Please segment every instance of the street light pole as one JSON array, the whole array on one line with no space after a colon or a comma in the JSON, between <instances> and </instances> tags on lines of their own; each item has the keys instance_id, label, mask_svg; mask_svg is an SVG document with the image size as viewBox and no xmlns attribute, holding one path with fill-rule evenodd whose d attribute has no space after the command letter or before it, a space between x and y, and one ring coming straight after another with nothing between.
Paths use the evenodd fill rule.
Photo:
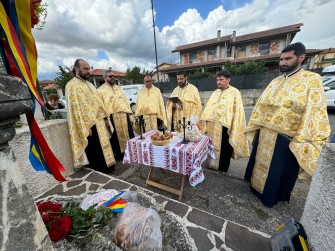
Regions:
<instances>
[{"instance_id":1,"label":"street light pole","mask_svg":"<svg viewBox=\"0 0 335 251\"><path fill-rule=\"evenodd\" d=\"M154 11L154 9L153 0L151 0L151 4L152 14L153 24L154 38L155 54L156 64L157 80L159 82L158 62L157 53L156 39L155 28Z\"/></svg>"}]
</instances>

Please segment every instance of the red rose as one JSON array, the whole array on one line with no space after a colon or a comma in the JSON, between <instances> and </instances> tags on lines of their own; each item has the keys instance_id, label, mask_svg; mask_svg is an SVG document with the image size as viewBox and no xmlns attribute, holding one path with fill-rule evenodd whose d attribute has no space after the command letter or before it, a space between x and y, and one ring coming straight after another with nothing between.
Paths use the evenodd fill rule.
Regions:
<instances>
[{"instance_id":1,"label":"red rose","mask_svg":"<svg viewBox=\"0 0 335 251\"><path fill-rule=\"evenodd\" d=\"M62 228L65 235L65 237L70 233L72 225L72 221L71 218L65 215L66 216L64 216L58 219L62 220Z\"/></svg>"},{"instance_id":2,"label":"red rose","mask_svg":"<svg viewBox=\"0 0 335 251\"><path fill-rule=\"evenodd\" d=\"M50 214L44 213L42 215L43 222L46 224L51 221L52 218Z\"/></svg>"},{"instance_id":3,"label":"red rose","mask_svg":"<svg viewBox=\"0 0 335 251\"><path fill-rule=\"evenodd\" d=\"M32 0L33 4L40 3L41 3L41 0Z\"/></svg>"},{"instance_id":4,"label":"red rose","mask_svg":"<svg viewBox=\"0 0 335 251\"><path fill-rule=\"evenodd\" d=\"M49 234L49 238L50 236L51 241L55 242L59 241L62 237L62 235L61 231L57 230L59 229L51 228L48 232Z\"/></svg>"},{"instance_id":5,"label":"red rose","mask_svg":"<svg viewBox=\"0 0 335 251\"><path fill-rule=\"evenodd\" d=\"M72 223L71 218L67 216L62 216L64 217L57 218L55 222L53 222L49 231L49 235L51 240L55 242L61 239L66 237L70 232L71 231Z\"/></svg>"},{"instance_id":6,"label":"red rose","mask_svg":"<svg viewBox=\"0 0 335 251\"><path fill-rule=\"evenodd\" d=\"M50 201L46 201L48 202L38 202L37 205L38 209L41 214L44 212L51 212L60 213L61 211L62 204L58 203L53 203Z\"/></svg>"}]
</instances>

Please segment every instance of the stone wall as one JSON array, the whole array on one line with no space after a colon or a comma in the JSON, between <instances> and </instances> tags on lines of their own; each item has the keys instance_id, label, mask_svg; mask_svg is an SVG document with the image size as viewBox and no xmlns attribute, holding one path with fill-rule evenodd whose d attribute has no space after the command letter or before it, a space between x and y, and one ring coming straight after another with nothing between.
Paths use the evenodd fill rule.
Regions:
<instances>
[{"instance_id":1,"label":"stone wall","mask_svg":"<svg viewBox=\"0 0 335 251\"><path fill-rule=\"evenodd\" d=\"M35 197L40 194L43 193L51 187L59 183L54 177L46 172L38 172L33 169L29 160L30 135L29 126L24 126L24 127L16 129L16 134L13 140L9 142L9 143L15 154L17 162L25 177L27 187L28 187L31 194ZM71 151L70 141L67 120L60 119L58 120L49 120L39 124L41 130L50 148L58 159L63 165L66 170L67 171L62 173L63 176L68 176L74 172Z\"/></svg>"},{"instance_id":2,"label":"stone wall","mask_svg":"<svg viewBox=\"0 0 335 251\"><path fill-rule=\"evenodd\" d=\"M48 250L52 251L53 248L44 224L36 207L32 197L25 184L23 176L15 160L12 150L8 148L4 151L0 151L0 212L0 222L0 249L9 251L24 250L34 250L39 251Z\"/></svg>"},{"instance_id":3,"label":"stone wall","mask_svg":"<svg viewBox=\"0 0 335 251\"><path fill-rule=\"evenodd\" d=\"M311 250L334 250L335 228L335 160L335 144L326 144L323 149L320 158L318 162L318 166L313 176L301 221L307 234L309 246Z\"/></svg>"}]
</instances>

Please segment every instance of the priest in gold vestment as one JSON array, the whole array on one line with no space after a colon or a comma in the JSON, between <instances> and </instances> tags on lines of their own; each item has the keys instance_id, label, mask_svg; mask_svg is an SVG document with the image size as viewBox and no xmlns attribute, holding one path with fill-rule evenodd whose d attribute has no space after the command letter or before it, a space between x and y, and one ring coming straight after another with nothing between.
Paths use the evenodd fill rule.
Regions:
<instances>
[{"instance_id":1,"label":"priest in gold vestment","mask_svg":"<svg viewBox=\"0 0 335 251\"><path fill-rule=\"evenodd\" d=\"M167 127L167 123L166 112L164 104L162 95L159 89L152 85L152 79L150 75L144 75L144 87L139 90L138 98L136 104L135 113L135 117L139 118L144 119L145 124L144 129L145 133L151 130L157 130L161 126ZM138 132L139 126L134 129Z\"/></svg>"},{"instance_id":2,"label":"priest in gold vestment","mask_svg":"<svg viewBox=\"0 0 335 251\"><path fill-rule=\"evenodd\" d=\"M218 89L212 93L201 116L201 126L204 133L211 138L214 149L214 152L216 159L210 158L209 161L209 168L225 172L227 172L230 164L231 157L237 158L240 157L249 157L249 151L248 142L245 133L246 123L245 116L241 94L239 90L230 85L230 73L226 71L222 71L216 74Z\"/></svg>"},{"instance_id":3,"label":"priest in gold vestment","mask_svg":"<svg viewBox=\"0 0 335 251\"><path fill-rule=\"evenodd\" d=\"M99 94L96 89L88 80L90 76L90 68L88 63L82 59L77 59L74 64L73 71L75 77L68 82L66 86L67 114L74 167L79 168L85 165L89 165L90 168L100 172L107 173L114 170L115 160L109 139L108 127L110 127L108 119L109 115L106 111Z\"/></svg>"},{"instance_id":4,"label":"priest in gold vestment","mask_svg":"<svg viewBox=\"0 0 335 251\"><path fill-rule=\"evenodd\" d=\"M247 135L254 139L253 148L245 174L245 179L251 182L251 190L260 198L264 205L271 207L279 201L288 201L298 175L299 167L312 176L316 166L322 148L330 134L330 128L321 76L315 73L304 70L301 66L305 58L305 46L301 43L296 43L288 46L282 50L280 57L280 71L285 74L276 78L267 86L252 112L247 128Z\"/></svg>"},{"instance_id":5,"label":"priest in gold vestment","mask_svg":"<svg viewBox=\"0 0 335 251\"><path fill-rule=\"evenodd\" d=\"M112 136L110 140L116 159L123 160L124 153L128 139L135 137L130 120L130 116L132 113L128 100L122 88L116 84L116 80L111 72L104 72L105 83L101 85L98 89L98 91L102 99L107 112L110 116L110 120L114 129Z\"/></svg>"},{"instance_id":6,"label":"priest in gold vestment","mask_svg":"<svg viewBox=\"0 0 335 251\"><path fill-rule=\"evenodd\" d=\"M168 99L166 103L167 115L169 125L171 129L176 129L183 130L177 127L178 120L183 121L184 116L188 122L190 119L191 115L196 115L199 120L202 113L202 105L199 93L197 88L193 85L187 81L187 76L186 72L181 71L176 73L177 77L178 85L172 92L171 97L178 97L180 101L178 102L173 102L172 100Z\"/></svg>"}]
</instances>

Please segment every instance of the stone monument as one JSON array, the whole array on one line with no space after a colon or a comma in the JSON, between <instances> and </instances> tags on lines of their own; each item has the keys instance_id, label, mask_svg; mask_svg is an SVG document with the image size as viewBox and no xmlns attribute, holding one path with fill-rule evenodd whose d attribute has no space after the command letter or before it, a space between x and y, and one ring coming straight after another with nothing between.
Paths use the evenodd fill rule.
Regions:
<instances>
[{"instance_id":1,"label":"stone monument","mask_svg":"<svg viewBox=\"0 0 335 251\"><path fill-rule=\"evenodd\" d=\"M0 220L0 250L16 251L21 250L54 250L47 231L33 199L25 183L24 177L16 162L15 157L8 143L15 135L15 123L20 119L19 115L31 110L33 105L28 88L19 78L6 75L0 74L0 168L0 211L1 215Z\"/></svg>"}]
</instances>

